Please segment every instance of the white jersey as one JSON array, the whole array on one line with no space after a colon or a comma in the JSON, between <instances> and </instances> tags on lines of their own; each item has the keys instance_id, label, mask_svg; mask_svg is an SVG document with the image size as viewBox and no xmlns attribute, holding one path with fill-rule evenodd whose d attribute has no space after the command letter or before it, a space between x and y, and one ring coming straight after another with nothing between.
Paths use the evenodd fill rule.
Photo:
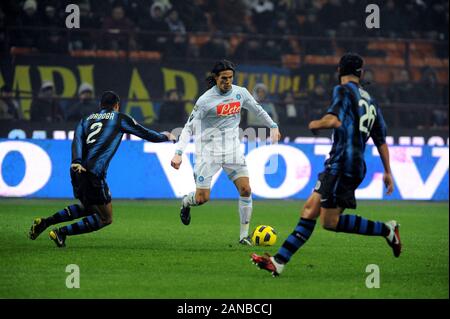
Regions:
<instances>
[{"instance_id":1,"label":"white jersey","mask_svg":"<svg viewBox=\"0 0 450 319\"><path fill-rule=\"evenodd\" d=\"M203 159L210 158L223 159L232 155L233 158L240 158L239 124L241 119L241 109L244 108L253 113L269 128L275 128L277 125L253 97L246 88L234 85L227 93L221 93L217 86L215 86L208 90L198 99L194 108L188 120L183 129L176 147L176 152L181 155L190 140L190 136L194 134L195 138L196 152L196 156ZM226 163L230 160L224 160Z\"/></svg>"}]
</instances>

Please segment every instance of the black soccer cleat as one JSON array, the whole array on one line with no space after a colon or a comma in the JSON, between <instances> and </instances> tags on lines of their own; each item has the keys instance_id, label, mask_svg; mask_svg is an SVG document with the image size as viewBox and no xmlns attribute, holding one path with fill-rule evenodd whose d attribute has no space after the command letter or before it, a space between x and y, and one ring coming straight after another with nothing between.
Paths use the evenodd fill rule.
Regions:
<instances>
[{"instance_id":1,"label":"black soccer cleat","mask_svg":"<svg viewBox=\"0 0 450 319\"><path fill-rule=\"evenodd\" d=\"M61 234L56 228L51 231L50 231L49 235L50 239L54 241L58 248L59 247L65 247L65 245L66 235Z\"/></svg>"},{"instance_id":2,"label":"black soccer cleat","mask_svg":"<svg viewBox=\"0 0 450 319\"><path fill-rule=\"evenodd\" d=\"M189 225L190 223L191 218L190 211L190 207L184 207L182 204L180 211L180 216L181 220L184 225Z\"/></svg>"},{"instance_id":3,"label":"black soccer cleat","mask_svg":"<svg viewBox=\"0 0 450 319\"><path fill-rule=\"evenodd\" d=\"M29 237L31 240L35 240L47 227L45 220L46 219L41 218L37 218L34 220L29 232Z\"/></svg>"}]
</instances>

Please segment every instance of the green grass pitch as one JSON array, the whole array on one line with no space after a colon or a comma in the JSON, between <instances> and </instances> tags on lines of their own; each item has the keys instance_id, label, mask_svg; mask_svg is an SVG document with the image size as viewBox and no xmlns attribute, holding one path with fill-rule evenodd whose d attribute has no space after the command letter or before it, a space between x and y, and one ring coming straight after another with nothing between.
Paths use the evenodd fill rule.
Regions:
<instances>
[{"instance_id":1,"label":"green grass pitch","mask_svg":"<svg viewBox=\"0 0 450 319\"><path fill-rule=\"evenodd\" d=\"M317 227L309 242L295 255L280 277L273 279L268 272L257 269L250 261L251 252L275 252L297 224L299 209L303 203L296 201L254 201L252 228L260 224L272 225L278 232L278 241L274 247L243 247L237 244L239 229L237 201L212 201L201 207L193 208L191 225L183 226L179 219L179 201L113 201L114 221L112 225L97 232L68 238L66 248L59 249L50 241L46 232L33 242L26 235L34 217L49 215L75 201L71 200L35 200L1 199L0 204L0 298L288 298L449 298L448 266L449 244L449 203L409 202L376 202L360 201L356 211L359 215L375 220L399 220L404 249L401 258L394 258L390 249L383 238L329 232ZM65 271L68 264L77 264L80 269L80 288L68 289L65 284L68 275ZM370 264L377 264L380 270L380 288L366 288L366 266Z\"/></svg>"}]
</instances>

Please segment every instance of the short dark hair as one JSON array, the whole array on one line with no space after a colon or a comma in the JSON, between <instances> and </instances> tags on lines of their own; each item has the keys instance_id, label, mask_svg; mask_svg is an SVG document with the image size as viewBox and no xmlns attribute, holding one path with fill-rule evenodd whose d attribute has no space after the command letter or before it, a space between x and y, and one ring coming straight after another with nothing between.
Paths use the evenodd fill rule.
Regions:
<instances>
[{"instance_id":1,"label":"short dark hair","mask_svg":"<svg viewBox=\"0 0 450 319\"><path fill-rule=\"evenodd\" d=\"M233 71L233 76L235 72L235 67L234 63L228 60L224 59L215 63L214 67L213 68L210 72L210 73L206 79L208 85L208 89L216 85L215 78L215 76L219 75L220 72L224 71L229 70Z\"/></svg>"},{"instance_id":2,"label":"short dark hair","mask_svg":"<svg viewBox=\"0 0 450 319\"><path fill-rule=\"evenodd\" d=\"M362 69L364 62L362 58L359 54L350 52L345 54L341 57L341 58L339 62L339 76L352 75L354 75L358 77L361 77L362 71Z\"/></svg>"},{"instance_id":3,"label":"short dark hair","mask_svg":"<svg viewBox=\"0 0 450 319\"><path fill-rule=\"evenodd\" d=\"M115 92L111 91L106 91L102 94L101 98L100 107L101 109L105 109L112 110L115 104L120 102L120 98L119 97Z\"/></svg>"}]
</instances>

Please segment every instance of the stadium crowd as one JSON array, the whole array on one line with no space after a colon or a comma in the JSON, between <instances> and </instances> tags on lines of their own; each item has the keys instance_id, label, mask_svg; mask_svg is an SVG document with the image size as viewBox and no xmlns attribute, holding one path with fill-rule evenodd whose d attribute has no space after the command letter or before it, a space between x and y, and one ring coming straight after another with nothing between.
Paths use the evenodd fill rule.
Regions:
<instances>
[{"instance_id":1,"label":"stadium crowd","mask_svg":"<svg viewBox=\"0 0 450 319\"><path fill-rule=\"evenodd\" d=\"M257 60L268 62L279 61L281 56L293 54L337 55L335 42L347 51L355 51L365 56L378 54L376 50L366 51L371 38L448 40L448 0L407 0L400 2L392 0L322 0L318 1L306 0L213 0L63 0L59 1L45 0L2 0L0 4L0 51L8 52L12 46L33 48L38 53L66 54L74 50L144 50L160 52L165 60L192 58L200 60L212 60L227 58L239 63ZM394 103L443 105L448 103L448 84L438 83L436 70L431 67L425 67L421 71L420 80L413 81L409 68L398 70L389 85L384 87L373 85L370 89L382 104ZM260 84L254 94L272 115L285 123L298 123L301 114L323 111L324 102L328 100L333 83L323 83L319 80L301 103L289 91L281 96L268 96L267 88ZM58 106L53 83L43 83L39 93L35 92L31 110L31 120L72 121L89 111L93 102L92 90L85 83L80 86L76 103L64 108ZM21 118L21 113L17 101L13 101L11 86L5 85L0 92L0 118ZM83 29L69 34L65 28L66 6L71 3L79 4ZM365 18L365 6L371 2L380 6L383 27L369 31L363 27ZM175 90L162 97L167 114L158 116L161 123L172 119L170 110L182 105L180 92ZM440 110L433 111L433 126L447 126L448 112ZM448 58L448 46L440 45L434 52L438 58ZM418 114L410 111L406 117L400 116L404 126L409 126ZM365 82L373 82L376 71L368 69L365 78ZM208 37L197 37L197 42L188 37L191 32ZM49 111L33 115L33 107ZM251 124L254 119L243 117ZM349 43L346 39L361 39ZM234 35L240 35L238 42Z\"/></svg>"}]
</instances>

